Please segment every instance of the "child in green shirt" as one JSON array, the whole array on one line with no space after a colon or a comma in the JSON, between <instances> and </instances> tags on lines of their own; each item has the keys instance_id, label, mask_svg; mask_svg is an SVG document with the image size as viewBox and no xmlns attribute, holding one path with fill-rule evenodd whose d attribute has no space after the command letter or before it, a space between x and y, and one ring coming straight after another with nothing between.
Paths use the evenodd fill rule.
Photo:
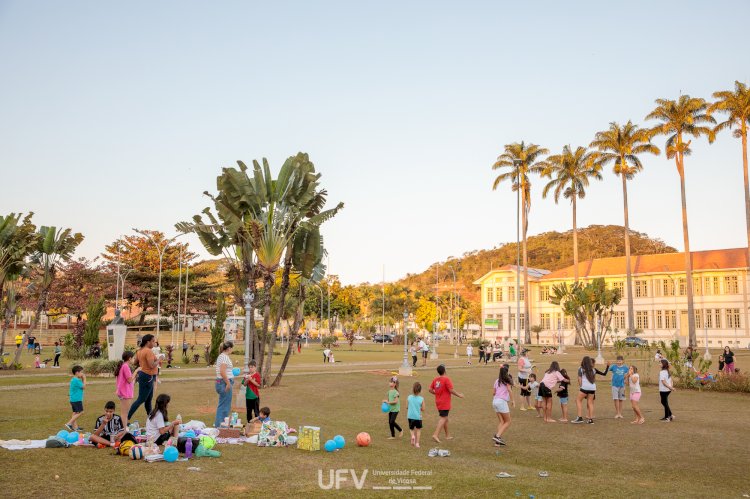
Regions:
<instances>
[{"instance_id":1,"label":"child in green shirt","mask_svg":"<svg viewBox=\"0 0 750 499\"><path fill-rule=\"evenodd\" d=\"M399 431L399 437L403 437L403 429L396 423L396 419L400 411L400 399L398 390L399 384L398 378L394 376L390 379L389 384L390 389L387 394L388 399L382 401L390 405L390 409L388 413L388 418L391 435L390 439L395 439L395 430Z\"/></svg>"}]
</instances>

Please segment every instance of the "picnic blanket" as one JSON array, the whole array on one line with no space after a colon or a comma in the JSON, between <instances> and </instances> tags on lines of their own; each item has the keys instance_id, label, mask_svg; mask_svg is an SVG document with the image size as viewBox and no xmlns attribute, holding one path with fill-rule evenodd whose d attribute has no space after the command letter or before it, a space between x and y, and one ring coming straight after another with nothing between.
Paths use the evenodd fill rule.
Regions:
<instances>
[{"instance_id":1,"label":"picnic blanket","mask_svg":"<svg viewBox=\"0 0 750 499\"><path fill-rule=\"evenodd\" d=\"M21 450L41 448L45 448L46 444L46 440L24 440L13 439L9 440L0 440L0 447L10 450Z\"/></svg>"}]
</instances>

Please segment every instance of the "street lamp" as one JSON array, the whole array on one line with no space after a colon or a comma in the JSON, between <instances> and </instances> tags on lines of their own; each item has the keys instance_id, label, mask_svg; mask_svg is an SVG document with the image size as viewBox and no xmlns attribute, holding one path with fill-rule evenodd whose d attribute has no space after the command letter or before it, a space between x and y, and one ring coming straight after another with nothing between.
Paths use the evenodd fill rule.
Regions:
<instances>
[{"instance_id":1,"label":"street lamp","mask_svg":"<svg viewBox=\"0 0 750 499\"><path fill-rule=\"evenodd\" d=\"M248 286L243 295L246 322L245 323L245 344L244 365L247 366L250 360L250 321L254 319L253 317L252 304L254 297L254 295Z\"/></svg>"},{"instance_id":2,"label":"street lamp","mask_svg":"<svg viewBox=\"0 0 750 499\"><path fill-rule=\"evenodd\" d=\"M412 368L408 360L408 352L407 347L408 339L407 328L409 316L408 312L404 309L403 316L403 329L404 337L403 341L404 343L404 351L403 362L399 370L399 376L412 376Z\"/></svg>"},{"instance_id":3,"label":"street lamp","mask_svg":"<svg viewBox=\"0 0 750 499\"><path fill-rule=\"evenodd\" d=\"M704 317L704 339L705 345L704 360L709 361L711 360L711 356L708 345L707 325L706 321L706 317Z\"/></svg>"}]
</instances>

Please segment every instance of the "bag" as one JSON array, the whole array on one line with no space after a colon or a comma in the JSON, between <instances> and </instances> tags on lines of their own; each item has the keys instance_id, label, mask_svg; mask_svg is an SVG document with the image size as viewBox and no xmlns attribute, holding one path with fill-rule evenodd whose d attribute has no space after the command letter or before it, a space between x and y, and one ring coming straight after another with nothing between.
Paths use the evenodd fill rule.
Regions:
<instances>
[{"instance_id":1,"label":"bag","mask_svg":"<svg viewBox=\"0 0 750 499\"><path fill-rule=\"evenodd\" d=\"M288 429L286 423L282 421L270 421L268 422L264 422L258 435L258 446L265 447L281 447L287 445L287 433Z\"/></svg>"},{"instance_id":2,"label":"bag","mask_svg":"<svg viewBox=\"0 0 750 499\"><path fill-rule=\"evenodd\" d=\"M56 436L53 436L48 439L45 444L45 448L68 448L71 444L66 441L66 440Z\"/></svg>"},{"instance_id":3,"label":"bag","mask_svg":"<svg viewBox=\"0 0 750 499\"><path fill-rule=\"evenodd\" d=\"M311 426L303 426L299 428L297 444L297 448L299 449L311 451L320 451L320 428Z\"/></svg>"}]
</instances>

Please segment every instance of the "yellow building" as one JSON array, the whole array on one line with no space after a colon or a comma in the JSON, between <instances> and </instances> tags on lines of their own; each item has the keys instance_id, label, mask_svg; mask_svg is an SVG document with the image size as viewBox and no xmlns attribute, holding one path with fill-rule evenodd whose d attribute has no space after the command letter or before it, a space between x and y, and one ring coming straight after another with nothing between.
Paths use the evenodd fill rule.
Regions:
<instances>
[{"instance_id":1,"label":"yellow building","mask_svg":"<svg viewBox=\"0 0 750 499\"><path fill-rule=\"evenodd\" d=\"M746 248L692 252L694 299L697 345L702 346L717 347L727 345L750 347L750 334L748 327L748 266ZM683 253L631 256L632 287L635 328L643 330L641 337L650 341L676 339L687 345L688 331L686 284ZM473 283L481 287L483 332L487 339L502 339L516 336L516 265L507 265L489 272ZM552 286L565 282L573 284L574 265L552 272L541 269L529 269L530 305L531 326L538 325L543 329L538 338L541 344L558 344L558 333L566 344L573 344L575 335L572 317L564 317L560 308L548 301ZM627 307L625 256L579 261L579 280L585 283L595 278L604 278L608 286L620 288L623 298L619 305L615 307L611 326L621 338L625 336ZM523 339L524 319L524 302L523 275L521 275L520 299L521 305L520 325ZM532 333L532 341L536 343L536 335Z\"/></svg>"}]
</instances>

